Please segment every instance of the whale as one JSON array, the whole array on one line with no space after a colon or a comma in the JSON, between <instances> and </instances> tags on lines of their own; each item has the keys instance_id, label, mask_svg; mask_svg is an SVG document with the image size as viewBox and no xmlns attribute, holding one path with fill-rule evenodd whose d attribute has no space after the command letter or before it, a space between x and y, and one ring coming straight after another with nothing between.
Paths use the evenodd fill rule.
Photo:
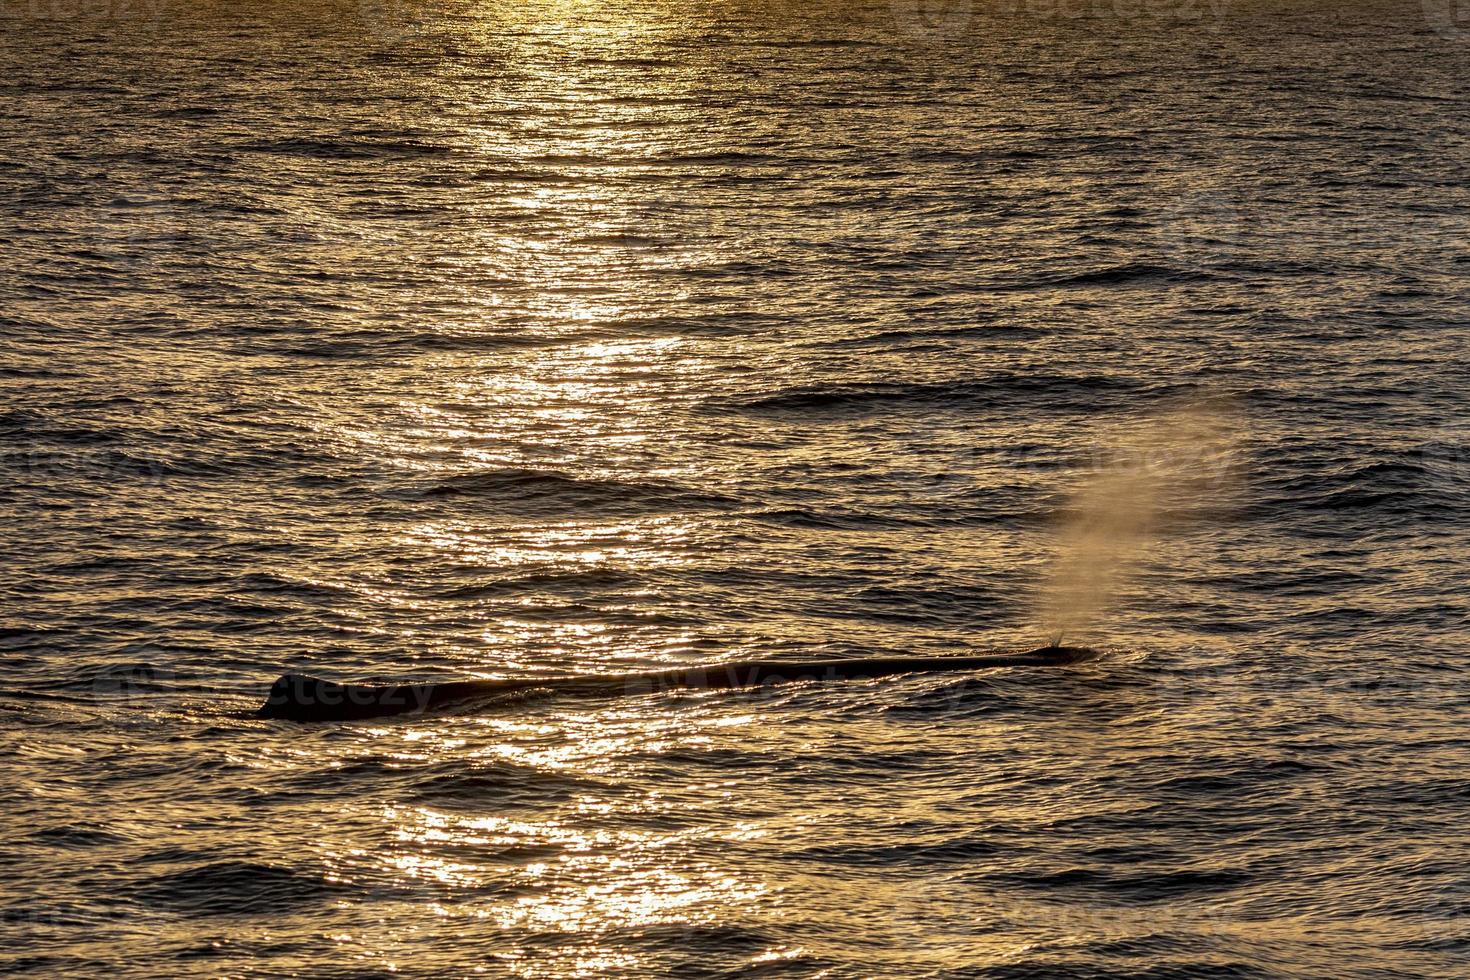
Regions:
<instances>
[{"instance_id":1,"label":"whale","mask_svg":"<svg viewBox=\"0 0 1470 980\"><path fill-rule=\"evenodd\" d=\"M593 695L633 695L680 689L746 688L783 683L868 679L919 672L966 672L996 668L1069 665L1098 657L1092 648L1051 646L1025 652L933 657L899 656L803 661L753 660L621 674L575 674L513 678L379 684L343 683L294 672L285 673L274 682L255 717L296 722L348 721L425 713L435 709L495 699L500 696L531 691Z\"/></svg>"}]
</instances>

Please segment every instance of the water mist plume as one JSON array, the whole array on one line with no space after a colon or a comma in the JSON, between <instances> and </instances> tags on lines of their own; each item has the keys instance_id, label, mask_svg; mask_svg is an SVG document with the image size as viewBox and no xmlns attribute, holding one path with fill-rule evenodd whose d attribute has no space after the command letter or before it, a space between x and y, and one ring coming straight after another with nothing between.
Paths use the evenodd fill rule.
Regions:
<instances>
[{"instance_id":1,"label":"water mist plume","mask_svg":"<svg viewBox=\"0 0 1470 980\"><path fill-rule=\"evenodd\" d=\"M1221 402L1191 402L1156 412L1106 437L1098 448L1092 475L1076 492L1058 527L1057 554L1041 596L1040 621L1053 645L1091 629L1102 619L1158 537L1220 514L1227 508L1235 465L1238 435L1231 406Z\"/></svg>"}]
</instances>

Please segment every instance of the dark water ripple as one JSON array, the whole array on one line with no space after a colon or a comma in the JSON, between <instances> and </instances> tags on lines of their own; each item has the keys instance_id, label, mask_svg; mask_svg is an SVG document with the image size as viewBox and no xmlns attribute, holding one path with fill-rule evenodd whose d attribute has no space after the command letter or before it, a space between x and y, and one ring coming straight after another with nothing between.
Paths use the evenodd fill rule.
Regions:
<instances>
[{"instance_id":1,"label":"dark water ripple","mask_svg":"<svg viewBox=\"0 0 1470 980\"><path fill-rule=\"evenodd\" d=\"M0 293L0 658L0 798L13 830L0 854L0 971L52 976L637 976L1417 978L1470 974L1470 880L1464 835L1470 495L1468 38L1448 5L878 3L826 4L24 2L0 3ZM615 670L743 657L853 656L1033 647L1054 525L1119 423L1185 398L1224 398L1243 419L1244 452L1233 499L1166 501L1165 536L1089 637L1107 656L1074 669L611 699L525 696L402 723L301 728L242 718L287 667L361 679Z\"/></svg>"}]
</instances>

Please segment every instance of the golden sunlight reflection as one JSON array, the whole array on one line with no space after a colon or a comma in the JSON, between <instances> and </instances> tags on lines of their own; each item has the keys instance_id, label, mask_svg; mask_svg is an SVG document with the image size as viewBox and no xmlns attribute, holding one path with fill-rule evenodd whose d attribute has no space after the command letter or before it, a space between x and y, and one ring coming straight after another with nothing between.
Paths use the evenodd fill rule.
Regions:
<instances>
[{"instance_id":1,"label":"golden sunlight reflection","mask_svg":"<svg viewBox=\"0 0 1470 980\"><path fill-rule=\"evenodd\" d=\"M616 928L645 925L686 925L701 922L708 909L729 909L758 899L766 889L761 883L743 880L693 856L710 843L706 827L664 832L639 832L626 829L595 829L569 819L517 819L506 817L457 815L421 808L388 808L383 814L403 848L387 860L396 872L413 879L430 879L468 889L493 883L515 896L482 904L466 899L443 914L490 920L502 928L525 927L596 933ZM725 840L752 839L760 833L751 827L726 833ZM460 859L440 857L436 849L449 849ZM534 855L519 861L514 855Z\"/></svg>"},{"instance_id":2,"label":"golden sunlight reflection","mask_svg":"<svg viewBox=\"0 0 1470 980\"><path fill-rule=\"evenodd\" d=\"M611 563L625 563L645 567L666 567L687 563L691 559L678 552L694 542L696 527L685 518L660 516L612 523L565 523L498 530L492 535L481 526L468 521L449 521L424 524L406 532L400 539L405 546L426 545L454 553L461 561L496 569L520 565L599 566Z\"/></svg>"},{"instance_id":3,"label":"golden sunlight reflection","mask_svg":"<svg viewBox=\"0 0 1470 980\"><path fill-rule=\"evenodd\" d=\"M527 935L576 935L576 948L539 965L506 952L518 974L570 976L646 968L648 954L628 952L616 939L621 931L651 929L681 945L694 930L719 927L731 917L769 915L773 888L761 875L736 871L718 855L765 840L771 829L764 820L732 818L730 807L741 788L733 777L700 783L698 797L666 794L654 784L634 795L605 795L598 787L626 784L630 769L677 751L710 751L767 721L759 710L703 711L651 715L620 701L618 706L573 707L548 705L544 712L447 717L422 726L382 725L356 729L358 737L336 747L334 759L314 761L333 769L368 764L441 774L451 788L468 778L476 796L433 802L393 802L354 809L348 820L365 831L361 846L326 854L329 880L437 889L444 896L434 906L434 916L476 929ZM401 961L413 938L400 933L365 945L357 954L379 965ZM525 785L573 788L555 807L522 808L519 795ZM751 955L753 966L798 956L801 951L787 945L766 947Z\"/></svg>"},{"instance_id":4,"label":"golden sunlight reflection","mask_svg":"<svg viewBox=\"0 0 1470 980\"><path fill-rule=\"evenodd\" d=\"M687 471L689 460L667 448L667 399L686 387L693 391L711 366L681 339L662 337L612 344L599 342L508 353L439 356L418 368L431 391L382 408L376 418L317 423L318 432L327 439L349 445L354 453L410 472L433 473L460 471L466 466L536 468L575 466L579 473L600 477L636 465L645 476L665 476Z\"/></svg>"},{"instance_id":5,"label":"golden sunlight reflection","mask_svg":"<svg viewBox=\"0 0 1470 980\"><path fill-rule=\"evenodd\" d=\"M672 125L688 121L687 75L622 70L629 59L637 60L658 37L678 31L685 16L640 7L546 3L509 6L493 15L511 22L486 25L510 37L510 58L524 53L531 64L550 47L576 52L577 57L560 57L536 79L538 112L521 127L486 126L471 134L483 153L502 158L520 173L545 172L548 181L525 183L519 191L478 203L476 215L483 236L471 246L508 279L538 287L519 295L520 312L535 318L540 330L574 334L585 327L615 322L638 308L664 310L688 289L671 276L661 276L661 305L648 307L638 287L643 277L687 265L702 248L695 235L665 233L650 219L635 182L660 166L658 159L677 148L663 143Z\"/></svg>"},{"instance_id":6,"label":"golden sunlight reflection","mask_svg":"<svg viewBox=\"0 0 1470 980\"><path fill-rule=\"evenodd\" d=\"M463 520L427 522L403 531L394 544L405 554L428 552L447 558L469 575L481 577L488 583L515 583L497 598L495 610L463 635L464 647L454 652L458 670L480 676L498 676L529 669L558 671L605 669L612 664L675 661L696 640L693 631L659 619L668 602L644 581L690 564L724 532L711 521L690 517L654 516L613 521L533 522L494 527ZM601 608L610 619L568 621L541 611L562 609L568 600L556 586L584 577L591 581L627 581L616 597L603 598ZM464 599L458 596L446 607L463 611Z\"/></svg>"}]
</instances>

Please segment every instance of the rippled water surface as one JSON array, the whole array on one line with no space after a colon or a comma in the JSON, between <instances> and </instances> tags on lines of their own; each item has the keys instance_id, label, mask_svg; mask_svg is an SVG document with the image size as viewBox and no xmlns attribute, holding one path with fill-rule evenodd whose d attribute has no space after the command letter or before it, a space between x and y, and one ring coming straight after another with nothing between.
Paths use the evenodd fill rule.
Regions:
<instances>
[{"instance_id":1,"label":"rippled water surface","mask_svg":"<svg viewBox=\"0 0 1470 980\"><path fill-rule=\"evenodd\" d=\"M1 5L0 522L2 968L72 976L1456 977L1469 973L1467 630L1470 35L1430 3L1306 12L1285 5L536 2L462 6L11 2ZM246 718L286 668L352 680L635 670L760 656L798 658L1027 649L1047 640L1038 598L1059 546L1054 529L1116 433L1161 406L1206 397L1229 405L1242 442L1207 520L1158 535L1106 614L1069 639L1107 652L1073 667L598 699L542 695L402 720L311 726Z\"/></svg>"}]
</instances>

